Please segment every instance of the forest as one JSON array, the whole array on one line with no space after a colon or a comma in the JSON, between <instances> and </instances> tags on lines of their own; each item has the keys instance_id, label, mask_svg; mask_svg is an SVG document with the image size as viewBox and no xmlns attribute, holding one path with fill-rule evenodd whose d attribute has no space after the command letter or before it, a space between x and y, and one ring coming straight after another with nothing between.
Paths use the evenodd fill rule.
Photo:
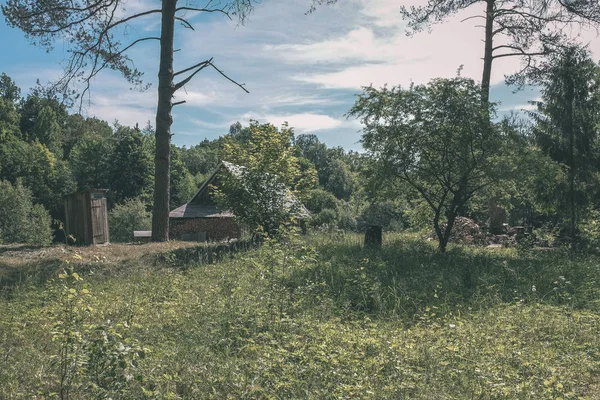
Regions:
<instances>
[{"instance_id":1,"label":"forest","mask_svg":"<svg viewBox=\"0 0 600 400\"><path fill-rule=\"evenodd\" d=\"M202 25L194 16L208 14L228 17L241 27L250 22L257 3L249 0L205 4L164 0L160 9L129 11L120 0L34 2L27 0L9 0L0 4L8 26L21 31L36 46L49 50L60 37L70 48L60 81L22 89L8 73L0 73L0 399L290 399L294 398L341 399L596 399L600 390L600 161L600 65L592 48L572 31L600 27L600 5L596 2L493 0L403 2L397 8L411 41L424 30L434 30L454 15L477 5L483 35L481 80L472 79L460 66L452 77L431 77L423 83L363 86L343 116L360 124L360 151L327 145L319 133L297 132L293 124L248 118L233 123L217 137L181 147L172 142L173 107L185 105L174 96L206 68L237 90L249 91L211 58L180 70L174 69L176 31ZM127 125L98 118L83 111L86 95L106 70L117 72L132 86L144 86L143 73L135 68L127 50L144 41L160 41L156 120ZM68 231L65 195L105 188L110 244L88 247ZM233 218L236 234L223 240L183 240L174 233L171 211L195 205L202 187L208 187L210 214L197 219ZM506 85L516 92L535 87L540 96L528 99L527 107L506 109L490 95L492 70L498 59L517 58L523 68L505 77ZM160 16L160 37L144 36L122 44L124 26L147 16ZM341 0L315 0L306 4L305 17L345 3ZM134 231L148 231L148 243L134 239ZM382 231L381 242L368 235Z\"/></svg>"}]
</instances>

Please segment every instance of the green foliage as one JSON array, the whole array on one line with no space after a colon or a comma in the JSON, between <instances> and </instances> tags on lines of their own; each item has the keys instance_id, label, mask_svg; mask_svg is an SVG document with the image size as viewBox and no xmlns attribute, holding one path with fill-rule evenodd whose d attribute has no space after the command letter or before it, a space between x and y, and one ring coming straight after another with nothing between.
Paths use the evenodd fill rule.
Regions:
<instances>
[{"instance_id":1,"label":"green foliage","mask_svg":"<svg viewBox=\"0 0 600 400\"><path fill-rule=\"evenodd\" d=\"M62 131L58 121L57 116L53 109L49 106L44 106L38 113L31 131L28 135L31 141L38 141L44 145L55 154L62 158Z\"/></svg>"},{"instance_id":2,"label":"green foliage","mask_svg":"<svg viewBox=\"0 0 600 400\"><path fill-rule=\"evenodd\" d=\"M0 243L24 243L38 245L45 245L50 243L52 239L52 235L50 227L50 217L47 210L41 205L33 203L32 194L18 179L14 186L9 182L0 179Z\"/></svg>"},{"instance_id":3,"label":"green foliage","mask_svg":"<svg viewBox=\"0 0 600 400\"><path fill-rule=\"evenodd\" d=\"M122 203L115 205L109 212L109 220L110 238L112 242L131 242L133 239L133 231L138 230L150 230L151 224L151 215L146 206L140 199L130 199Z\"/></svg>"},{"instance_id":4,"label":"green foliage","mask_svg":"<svg viewBox=\"0 0 600 400\"><path fill-rule=\"evenodd\" d=\"M328 165L328 179L326 185L327 190L334 194L338 199L349 200L351 195L355 190L356 183L354 177L346 163L340 159L333 159Z\"/></svg>"},{"instance_id":5,"label":"green foliage","mask_svg":"<svg viewBox=\"0 0 600 400\"><path fill-rule=\"evenodd\" d=\"M20 98L20 88L18 88L12 79L3 72L0 76L0 141L4 140L10 136L20 137L21 135L19 123L20 121L20 115L17 108L17 103Z\"/></svg>"},{"instance_id":6,"label":"green foliage","mask_svg":"<svg viewBox=\"0 0 600 400\"><path fill-rule=\"evenodd\" d=\"M300 176L300 171L298 161L294 154L294 149L292 145L293 129L284 124L280 130L271 124L260 124L256 121L250 121L247 143L241 144L231 135L225 137L222 152L223 160L246 167L254 171L276 175L283 184L292 189L292 186Z\"/></svg>"},{"instance_id":7,"label":"green foliage","mask_svg":"<svg viewBox=\"0 0 600 400\"><path fill-rule=\"evenodd\" d=\"M52 331L52 342L56 343L58 352L52 356L50 365L57 371L56 382L45 395L62 399L67 399L84 393L89 396L100 399L122 398L128 395L130 386L128 381L135 379L141 381L141 376L134 375L140 359L144 359L147 349L142 348L137 340L124 337L126 327L122 324L112 324L109 320L105 323L91 323L94 310L90 305L94 300L88 284L83 282L83 278L70 265L70 260L66 260L66 269L58 275L59 280L51 290L57 292L56 307L50 311L50 318L53 322ZM75 255L75 259L82 257Z\"/></svg>"},{"instance_id":8,"label":"green foliage","mask_svg":"<svg viewBox=\"0 0 600 400\"><path fill-rule=\"evenodd\" d=\"M302 207L297 201L291 197L291 192L280 180L278 176L260 171L227 163L224 167L225 171L220 175L218 185L213 188L213 196L220 208L225 210L229 210L252 230L256 232L261 231L270 235L276 235L282 233L281 228L292 223L295 216L301 215Z\"/></svg>"},{"instance_id":9,"label":"green foliage","mask_svg":"<svg viewBox=\"0 0 600 400\"><path fill-rule=\"evenodd\" d=\"M444 252L456 217L476 193L494 182L498 166L493 157L497 151L500 143L498 131L486 118L493 109L487 110L482 109L482 91L472 80L458 77L453 79L434 79L427 85L412 86L408 88L376 89L372 87L366 88L348 114L361 118L363 125L363 145L373 159L373 165L392 186L395 181L400 181L417 193L430 207L433 212L432 224L438 237L440 250ZM446 228L442 229L440 221L446 221Z\"/></svg>"},{"instance_id":10,"label":"green foliage","mask_svg":"<svg viewBox=\"0 0 600 400\"><path fill-rule=\"evenodd\" d=\"M311 190L306 195L307 199L305 205L310 212L315 213L319 213L325 209L336 210L338 205L335 196L331 193L325 190L318 188Z\"/></svg>"},{"instance_id":11,"label":"green foliage","mask_svg":"<svg viewBox=\"0 0 600 400\"><path fill-rule=\"evenodd\" d=\"M261 229L269 234L276 234L282 226L290 223L293 218L303 213L302 205L290 195L295 191L303 192L312 188L316 183L316 173L309 167L303 170L292 146L293 130L286 124L279 130L271 124L261 124L252 120L246 134L246 141L243 145L237 141L235 135L230 135L225 138L222 151L225 160L235 164L227 164L224 168L226 172L216 188L216 199L221 208L232 211L234 215L254 230Z\"/></svg>"},{"instance_id":12,"label":"green foliage","mask_svg":"<svg viewBox=\"0 0 600 400\"><path fill-rule=\"evenodd\" d=\"M171 145L171 160L170 193L170 208L173 209L189 201L197 191L198 185L194 177L186 168L181 158L181 151L176 147Z\"/></svg>"},{"instance_id":13,"label":"green foliage","mask_svg":"<svg viewBox=\"0 0 600 400\"><path fill-rule=\"evenodd\" d=\"M173 251L169 263L126 253L150 251L150 247L115 245L68 257L72 260L57 282L40 286L24 281L8 295L0 298L0 398L26 399L60 394L60 350L69 347L67 362L69 398L361 398L388 399L477 398L504 399L508 398L571 399L591 397L596 394L600 320L598 256L574 254L557 250L519 255L512 249L482 249L454 246L442 255L433 246L410 235L386 234L381 251L362 249L362 236L334 234L278 242L268 241L263 247L213 263L185 264Z\"/></svg>"},{"instance_id":14,"label":"green foliage","mask_svg":"<svg viewBox=\"0 0 600 400\"><path fill-rule=\"evenodd\" d=\"M536 143L544 153L561 165L567 179L557 181L554 186L556 191L552 197L564 221L569 221L569 236L575 237L577 226L577 215L592 199L594 191L590 189L599 184L594 179L598 169L598 149L600 144L597 129L600 122L600 68L591 58L587 50L570 46L542 63L530 78L533 82L542 85L542 101L537 103L538 111L531 114L536 122L533 132Z\"/></svg>"},{"instance_id":15,"label":"green foliage","mask_svg":"<svg viewBox=\"0 0 600 400\"><path fill-rule=\"evenodd\" d=\"M70 154L70 161L72 170L79 190L92 189L103 189L110 188L110 184L113 170L111 160L115 145L115 142L113 138L90 136L84 136L73 148Z\"/></svg>"},{"instance_id":16,"label":"green foliage","mask_svg":"<svg viewBox=\"0 0 600 400\"><path fill-rule=\"evenodd\" d=\"M316 214L312 216L310 221L312 226L319 227L325 225L336 225L337 220L338 216L336 209L325 208Z\"/></svg>"},{"instance_id":17,"label":"green foliage","mask_svg":"<svg viewBox=\"0 0 600 400\"><path fill-rule=\"evenodd\" d=\"M116 144L114 150L111 156L111 165L112 173L109 187L115 192L114 199L115 203L120 203L126 200L138 197L142 197L146 199L150 199L150 191L152 186L153 170L153 165L152 154L144 145L144 138L138 130L126 127L120 126L115 134L116 138Z\"/></svg>"},{"instance_id":18,"label":"green foliage","mask_svg":"<svg viewBox=\"0 0 600 400\"><path fill-rule=\"evenodd\" d=\"M210 141L206 139L205 140L196 145L189 148L181 148L181 158L185 166L190 173L195 176L199 174L205 175L213 171L217 166L220 160L219 157L220 150L221 145L220 140Z\"/></svg>"},{"instance_id":19,"label":"green foliage","mask_svg":"<svg viewBox=\"0 0 600 400\"><path fill-rule=\"evenodd\" d=\"M405 220L402 209L399 204L392 201L386 201L384 202L380 202L372 203L362 211L359 221L361 228L367 225L377 225L382 226L384 230L389 231L400 230L405 227Z\"/></svg>"}]
</instances>

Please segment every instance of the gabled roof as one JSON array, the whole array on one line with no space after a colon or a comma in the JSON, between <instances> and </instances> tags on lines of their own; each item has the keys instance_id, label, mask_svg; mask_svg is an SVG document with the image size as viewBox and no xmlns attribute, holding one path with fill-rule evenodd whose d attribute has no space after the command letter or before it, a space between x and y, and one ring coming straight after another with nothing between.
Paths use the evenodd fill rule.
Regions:
<instances>
[{"instance_id":1,"label":"gabled roof","mask_svg":"<svg viewBox=\"0 0 600 400\"><path fill-rule=\"evenodd\" d=\"M234 217L232 213L227 211L223 212L219 212L216 205L207 205L187 203L170 212L169 217L172 218L229 218Z\"/></svg>"},{"instance_id":2,"label":"gabled roof","mask_svg":"<svg viewBox=\"0 0 600 400\"><path fill-rule=\"evenodd\" d=\"M217 174L221 168L225 168L236 177L241 177L241 172L244 167L243 167L224 161L219 163L213 172L209 176L200 186L198 190L192 198L188 203L195 203L201 194L203 194L208 191L209 185L213 183Z\"/></svg>"},{"instance_id":3,"label":"gabled roof","mask_svg":"<svg viewBox=\"0 0 600 400\"><path fill-rule=\"evenodd\" d=\"M233 213L227 211L219 212L216 205L212 201L204 202L201 199L210 197L209 189L209 185L213 184L218 173L221 169L225 169L235 177L240 178L245 167L222 161L209 176L200 186L198 190L189 202L170 212L169 217L172 218L220 218L233 217ZM302 218L306 218L310 215L308 211L300 201L295 197L291 191L287 190L286 193L282 193L286 198L286 205L291 208L296 207L298 216Z\"/></svg>"}]
</instances>

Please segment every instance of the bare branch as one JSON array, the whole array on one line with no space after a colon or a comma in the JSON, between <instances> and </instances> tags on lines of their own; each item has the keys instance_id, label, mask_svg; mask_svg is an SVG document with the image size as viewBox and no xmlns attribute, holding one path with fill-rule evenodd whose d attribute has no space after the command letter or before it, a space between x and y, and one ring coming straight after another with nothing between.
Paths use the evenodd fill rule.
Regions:
<instances>
[{"instance_id":1,"label":"bare branch","mask_svg":"<svg viewBox=\"0 0 600 400\"><path fill-rule=\"evenodd\" d=\"M204 65L209 63L212 62L213 58L210 58L209 60L201 62L197 64L185 69L174 73L173 75L174 77L187 72Z\"/></svg>"},{"instance_id":2,"label":"bare branch","mask_svg":"<svg viewBox=\"0 0 600 400\"><path fill-rule=\"evenodd\" d=\"M172 104L173 107L179 105L185 104L187 102L184 100L182 101L176 102Z\"/></svg>"},{"instance_id":3,"label":"bare branch","mask_svg":"<svg viewBox=\"0 0 600 400\"><path fill-rule=\"evenodd\" d=\"M204 12L211 13L216 12L221 13L228 17L230 19L232 19L230 14L229 13L225 8L219 9L214 9L200 8L184 6L185 7L178 7L175 12L184 11L189 11Z\"/></svg>"},{"instance_id":4,"label":"bare branch","mask_svg":"<svg viewBox=\"0 0 600 400\"><path fill-rule=\"evenodd\" d=\"M175 17L175 20L181 21L183 26L194 31L195 31L194 27L188 21L181 17Z\"/></svg>"},{"instance_id":5,"label":"bare branch","mask_svg":"<svg viewBox=\"0 0 600 400\"><path fill-rule=\"evenodd\" d=\"M120 20L111 25L107 26L107 28L105 28L105 32L119 25L127 22L136 18L156 13L160 13L163 11L160 9L152 9L154 10L149 10L144 12L132 15L126 18Z\"/></svg>"},{"instance_id":6,"label":"bare branch","mask_svg":"<svg viewBox=\"0 0 600 400\"><path fill-rule=\"evenodd\" d=\"M180 82L174 85L173 93L174 92L178 90L186 84L198 73L205 68L210 64L208 61L204 61L206 62L201 63L199 68L198 68L191 74L186 78Z\"/></svg>"},{"instance_id":7,"label":"bare branch","mask_svg":"<svg viewBox=\"0 0 600 400\"><path fill-rule=\"evenodd\" d=\"M241 84L234 80L228 76L222 71L219 69L218 69L212 62L208 64L211 66L224 77L228 80L233 83L239 87L244 91L247 93L249 93L249 91L243 86L246 84Z\"/></svg>"},{"instance_id":8,"label":"bare branch","mask_svg":"<svg viewBox=\"0 0 600 400\"><path fill-rule=\"evenodd\" d=\"M463 19L463 20L459 21L462 23L467 21L473 19L479 18L486 19L486 17L481 15L474 15L476 16L471 16Z\"/></svg>"}]
</instances>

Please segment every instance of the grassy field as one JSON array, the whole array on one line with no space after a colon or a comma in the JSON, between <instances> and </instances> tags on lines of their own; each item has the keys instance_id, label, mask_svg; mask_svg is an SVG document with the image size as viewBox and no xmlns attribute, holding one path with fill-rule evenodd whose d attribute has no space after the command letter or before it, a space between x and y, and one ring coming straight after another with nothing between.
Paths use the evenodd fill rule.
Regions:
<instances>
[{"instance_id":1,"label":"grassy field","mask_svg":"<svg viewBox=\"0 0 600 400\"><path fill-rule=\"evenodd\" d=\"M437 254L434 245L408 235L389 234L381 251L362 250L360 236L313 236L293 239L283 244L273 243L211 263L181 261L189 244L176 243L82 248L51 247L39 249L0 247L0 399L110 399L295 399L600 399L600 257L572 254L565 250L537 251L451 247L447 254Z\"/></svg>"}]
</instances>

